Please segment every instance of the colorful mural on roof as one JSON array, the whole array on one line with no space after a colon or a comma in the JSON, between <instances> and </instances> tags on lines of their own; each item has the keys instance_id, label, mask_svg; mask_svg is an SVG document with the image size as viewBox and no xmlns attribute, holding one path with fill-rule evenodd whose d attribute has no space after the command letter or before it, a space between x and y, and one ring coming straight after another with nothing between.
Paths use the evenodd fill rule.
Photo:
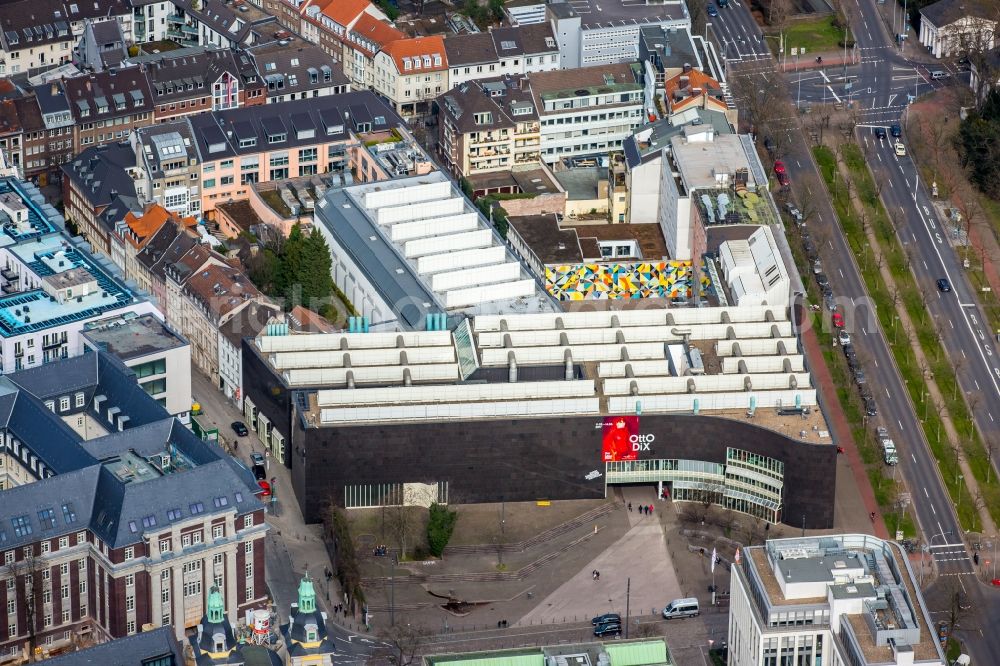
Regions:
<instances>
[{"instance_id":1,"label":"colorful mural on roof","mask_svg":"<svg viewBox=\"0 0 1000 666\"><path fill-rule=\"evenodd\" d=\"M693 297L693 278L692 261L668 261L666 262L558 265L546 267L546 290L559 300L574 301L578 300L601 299L605 300L643 298L689 299ZM702 273L700 280L702 294L709 285L708 276Z\"/></svg>"}]
</instances>

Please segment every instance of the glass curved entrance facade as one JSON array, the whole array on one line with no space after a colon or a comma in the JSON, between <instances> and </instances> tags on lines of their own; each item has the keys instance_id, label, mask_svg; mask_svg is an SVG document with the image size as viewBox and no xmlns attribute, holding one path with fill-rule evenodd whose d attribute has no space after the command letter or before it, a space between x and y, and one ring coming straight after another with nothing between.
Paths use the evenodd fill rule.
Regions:
<instances>
[{"instance_id":1,"label":"glass curved entrance facade","mask_svg":"<svg viewBox=\"0 0 1000 666\"><path fill-rule=\"evenodd\" d=\"M658 483L666 484L674 501L709 502L774 523L781 522L784 463L779 460L733 447L727 447L725 464L686 459L654 459L606 462L606 484Z\"/></svg>"}]
</instances>

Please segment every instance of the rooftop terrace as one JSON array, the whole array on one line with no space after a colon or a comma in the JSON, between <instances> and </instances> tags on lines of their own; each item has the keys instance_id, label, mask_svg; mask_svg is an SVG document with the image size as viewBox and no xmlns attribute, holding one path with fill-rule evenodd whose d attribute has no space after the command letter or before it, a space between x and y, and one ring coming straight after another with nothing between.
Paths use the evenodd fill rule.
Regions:
<instances>
[{"instance_id":1,"label":"rooftop terrace","mask_svg":"<svg viewBox=\"0 0 1000 666\"><path fill-rule=\"evenodd\" d=\"M84 336L100 348L116 356L124 361L145 356L157 352L169 350L187 345L187 341L170 329L154 315L149 314L136 317L125 316L111 321L92 322L84 326Z\"/></svg>"}]
</instances>

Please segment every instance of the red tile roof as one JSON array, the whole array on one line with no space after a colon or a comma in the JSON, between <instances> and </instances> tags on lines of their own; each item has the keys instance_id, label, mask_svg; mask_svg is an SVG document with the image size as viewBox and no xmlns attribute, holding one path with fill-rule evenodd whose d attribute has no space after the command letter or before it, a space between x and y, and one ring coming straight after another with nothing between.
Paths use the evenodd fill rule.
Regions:
<instances>
[{"instance_id":1,"label":"red tile roof","mask_svg":"<svg viewBox=\"0 0 1000 666\"><path fill-rule=\"evenodd\" d=\"M318 2L314 1L311 6L319 6L321 13L328 17L347 29L370 6L369 0L328 0L324 4L323 0L319 0Z\"/></svg>"},{"instance_id":2,"label":"red tile roof","mask_svg":"<svg viewBox=\"0 0 1000 666\"><path fill-rule=\"evenodd\" d=\"M448 66L444 42L442 36L426 36L397 40L384 46L382 50L394 60L397 70L401 74L406 74L447 70ZM431 57L430 65L425 67L423 59L424 55ZM416 62L409 68L405 66L406 58ZM433 64L435 55L440 57L437 65Z\"/></svg>"},{"instance_id":3,"label":"red tile roof","mask_svg":"<svg viewBox=\"0 0 1000 666\"><path fill-rule=\"evenodd\" d=\"M380 20L365 12L358 20L351 31L381 47L395 41L405 39L406 35L389 24Z\"/></svg>"}]
</instances>

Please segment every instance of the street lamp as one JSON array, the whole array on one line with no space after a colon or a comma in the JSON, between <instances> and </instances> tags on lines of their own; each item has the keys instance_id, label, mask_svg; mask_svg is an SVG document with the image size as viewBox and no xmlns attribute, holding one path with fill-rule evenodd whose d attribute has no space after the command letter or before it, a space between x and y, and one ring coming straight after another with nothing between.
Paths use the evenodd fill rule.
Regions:
<instances>
[{"instance_id":1,"label":"street lamp","mask_svg":"<svg viewBox=\"0 0 1000 666\"><path fill-rule=\"evenodd\" d=\"M922 587L923 576L924 570L924 554L930 552L930 548L932 548L935 539L940 536L943 539L945 535L952 534L952 532L943 530L931 537L929 544L922 549L921 565L920 586Z\"/></svg>"}]
</instances>

